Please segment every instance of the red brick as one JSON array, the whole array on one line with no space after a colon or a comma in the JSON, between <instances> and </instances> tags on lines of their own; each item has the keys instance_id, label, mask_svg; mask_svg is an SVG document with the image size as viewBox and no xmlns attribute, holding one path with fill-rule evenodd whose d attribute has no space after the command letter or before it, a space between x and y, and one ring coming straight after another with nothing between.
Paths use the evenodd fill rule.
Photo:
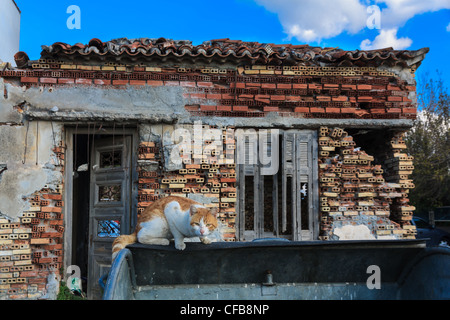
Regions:
<instances>
[{"instance_id":1,"label":"red brick","mask_svg":"<svg viewBox=\"0 0 450 320\"><path fill-rule=\"evenodd\" d=\"M130 80L130 85L142 85L142 86L146 85L146 81L144 80Z\"/></svg>"},{"instance_id":2,"label":"red brick","mask_svg":"<svg viewBox=\"0 0 450 320\"><path fill-rule=\"evenodd\" d=\"M262 83L261 86L261 88L266 89L274 89L276 88L276 84L274 83Z\"/></svg>"},{"instance_id":3,"label":"red brick","mask_svg":"<svg viewBox=\"0 0 450 320\"><path fill-rule=\"evenodd\" d=\"M41 211L44 212L55 212L59 213L62 212L62 208L60 207L47 207L43 206L42 208L41 206Z\"/></svg>"},{"instance_id":4,"label":"red brick","mask_svg":"<svg viewBox=\"0 0 450 320\"><path fill-rule=\"evenodd\" d=\"M29 280L28 278L28 283L31 284L41 284L39 283L43 284L47 283L47 279L45 278L30 278Z\"/></svg>"},{"instance_id":5,"label":"red brick","mask_svg":"<svg viewBox=\"0 0 450 320\"><path fill-rule=\"evenodd\" d=\"M85 84L89 85L93 83L93 80L92 79L78 78L75 81L76 84Z\"/></svg>"},{"instance_id":6,"label":"red brick","mask_svg":"<svg viewBox=\"0 0 450 320\"><path fill-rule=\"evenodd\" d=\"M386 109L388 113L401 113L401 108L388 108Z\"/></svg>"},{"instance_id":7,"label":"red brick","mask_svg":"<svg viewBox=\"0 0 450 320\"><path fill-rule=\"evenodd\" d=\"M402 97L400 96L388 96L388 99L386 99L390 102L400 102L402 101Z\"/></svg>"},{"instance_id":8,"label":"red brick","mask_svg":"<svg viewBox=\"0 0 450 320\"><path fill-rule=\"evenodd\" d=\"M58 238L62 237L62 233L56 232L42 232L44 233L40 233L40 238Z\"/></svg>"},{"instance_id":9,"label":"red brick","mask_svg":"<svg viewBox=\"0 0 450 320\"><path fill-rule=\"evenodd\" d=\"M415 108L403 108L402 112L403 110L403 114L404 113L416 114L417 113L417 109Z\"/></svg>"},{"instance_id":10,"label":"red brick","mask_svg":"<svg viewBox=\"0 0 450 320\"><path fill-rule=\"evenodd\" d=\"M113 85L127 85L129 81L127 80L113 80Z\"/></svg>"},{"instance_id":11,"label":"red brick","mask_svg":"<svg viewBox=\"0 0 450 320\"><path fill-rule=\"evenodd\" d=\"M331 97L329 96L318 96L315 98L319 101L331 101Z\"/></svg>"},{"instance_id":12,"label":"red brick","mask_svg":"<svg viewBox=\"0 0 450 320\"><path fill-rule=\"evenodd\" d=\"M309 113L310 111L309 107L296 107L294 110L294 112L305 113Z\"/></svg>"},{"instance_id":13,"label":"red brick","mask_svg":"<svg viewBox=\"0 0 450 320\"><path fill-rule=\"evenodd\" d=\"M295 89L307 89L308 87L308 85L306 84L292 84L292 88Z\"/></svg>"},{"instance_id":14,"label":"red brick","mask_svg":"<svg viewBox=\"0 0 450 320\"><path fill-rule=\"evenodd\" d=\"M231 111L232 109L232 107L231 106L223 105L218 105L217 107L217 111Z\"/></svg>"},{"instance_id":15,"label":"red brick","mask_svg":"<svg viewBox=\"0 0 450 320\"><path fill-rule=\"evenodd\" d=\"M194 99L204 99L206 98L206 94L202 93L191 93L190 97Z\"/></svg>"},{"instance_id":16,"label":"red brick","mask_svg":"<svg viewBox=\"0 0 450 320\"><path fill-rule=\"evenodd\" d=\"M339 84L324 84L323 87L325 89L335 89L339 88Z\"/></svg>"},{"instance_id":17,"label":"red brick","mask_svg":"<svg viewBox=\"0 0 450 320\"><path fill-rule=\"evenodd\" d=\"M279 110L279 108L277 107L269 106L265 106L263 109L264 112L278 112Z\"/></svg>"},{"instance_id":18,"label":"red brick","mask_svg":"<svg viewBox=\"0 0 450 320\"><path fill-rule=\"evenodd\" d=\"M58 194L44 194L41 196L45 199L58 200L62 200L62 195Z\"/></svg>"},{"instance_id":19,"label":"red brick","mask_svg":"<svg viewBox=\"0 0 450 320\"><path fill-rule=\"evenodd\" d=\"M55 262L53 263L58 262L62 262L62 256L57 256L59 257L54 257L52 258L52 262Z\"/></svg>"},{"instance_id":20,"label":"red brick","mask_svg":"<svg viewBox=\"0 0 450 320\"><path fill-rule=\"evenodd\" d=\"M285 95L271 95L270 98L272 100L278 101L282 101L286 99Z\"/></svg>"},{"instance_id":21,"label":"red brick","mask_svg":"<svg viewBox=\"0 0 450 320\"><path fill-rule=\"evenodd\" d=\"M268 104L270 103L270 99L266 98L257 98L259 97L255 98L255 100L263 103Z\"/></svg>"},{"instance_id":22,"label":"red brick","mask_svg":"<svg viewBox=\"0 0 450 320\"><path fill-rule=\"evenodd\" d=\"M163 81L157 80L147 80L147 84L151 86L162 86L164 85Z\"/></svg>"},{"instance_id":23,"label":"red brick","mask_svg":"<svg viewBox=\"0 0 450 320\"><path fill-rule=\"evenodd\" d=\"M374 109L370 109L370 113L375 114L381 114L386 113L385 109L383 108L384 109L378 108L372 108Z\"/></svg>"},{"instance_id":24,"label":"red brick","mask_svg":"<svg viewBox=\"0 0 450 320\"><path fill-rule=\"evenodd\" d=\"M191 111L198 111L199 109L199 105L186 105L185 108L186 110Z\"/></svg>"},{"instance_id":25,"label":"red brick","mask_svg":"<svg viewBox=\"0 0 450 320\"><path fill-rule=\"evenodd\" d=\"M311 89L322 89L322 85L318 84L308 84L308 88Z\"/></svg>"},{"instance_id":26,"label":"red brick","mask_svg":"<svg viewBox=\"0 0 450 320\"><path fill-rule=\"evenodd\" d=\"M361 84L357 85L357 90L370 90L373 88L371 87L373 86L364 84Z\"/></svg>"},{"instance_id":27,"label":"red brick","mask_svg":"<svg viewBox=\"0 0 450 320\"><path fill-rule=\"evenodd\" d=\"M21 77L21 82L26 83L37 83L39 82L39 78L35 77Z\"/></svg>"},{"instance_id":28,"label":"red brick","mask_svg":"<svg viewBox=\"0 0 450 320\"><path fill-rule=\"evenodd\" d=\"M179 86L180 84L180 82L178 81L164 81L164 85L167 86Z\"/></svg>"},{"instance_id":29,"label":"red brick","mask_svg":"<svg viewBox=\"0 0 450 320\"><path fill-rule=\"evenodd\" d=\"M249 94L241 94L240 96L239 94L239 99L253 99L254 97L253 95Z\"/></svg>"},{"instance_id":30,"label":"red brick","mask_svg":"<svg viewBox=\"0 0 450 320\"><path fill-rule=\"evenodd\" d=\"M373 99L373 97L371 96L358 96L357 98L358 102L365 102L372 101Z\"/></svg>"},{"instance_id":31,"label":"red brick","mask_svg":"<svg viewBox=\"0 0 450 320\"><path fill-rule=\"evenodd\" d=\"M401 91L401 88L398 86L392 85L388 85L387 88L387 90L396 91Z\"/></svg>"},{"instance_id":32,"label":"red brick","mask_svg":"<svg viewBox=\"0 0 450 320\"><path fill-rule=\"evenodd\" d=\"M311 107L310 110L311 113L325 113L325 109L323 108L315 107Z\"/></svg>"},{"instance_id":33,"label":"red brick","mask_svg":"<svg viewBox=\"0 0 450 320\"><path fill-rule=\"evenodd\" d=\"M405 102L412 102L412 100L407 97L403 97L402 101Z\"/></svg>"},{"instance_id":34,"label":"red brick","mask_svg":"<svg viewBox=\"0 0 450 320\"><path fill-rule=\"evenodd\" d=\"M40 264L52 263L52 258L39 258L39 260L38 260Z\"/></svg>"},{"instance_id":35,"label":"red brick","mask_svg":"<svg viewBox=\"0 0 450 320\"><path fill-rule=\"evenodd\" d=\"M196 82L180 81L180 86L187 87L196 87Z\"/></svg>"},{"instance_id":36,"label":"red brick","mask_svg":"<svg viewBox=\"0 0 450 320\"><path fill-rule=\"evenodd\" d=\"M214 86L212 82L197 82L197 86L200 87L208 87L213 88Z\"/></svg>"},{"instance_id":37,"label":"red brick","mask_svg":"<svg viewBox=\"0 0 450 320\"><path fill-rule=\"evenodd\" d=\"M279 83L277 85L278 90L279 89L291 89L292 87L292 85L291 84Z\"/></svg>"},{"instance_id":38,"label":"red brick","mask_svg":"<svg viewBox=\"0 0 450 320\"><path fill-rule=\"evenodd\" d=\"M356 109L355 112L355 114L359 116L360 117L364 115L368 114L370 113L366 110L360 109Z\"/></svg>"},{"instance_id":39,"label":"red brick","mask_svg":"<svg viewBox=\"0 0 450 320\"><path fill-rule=\"evenodd\" d=\"M406 86L406 90L411 91L416 91L416 86Z\"/></svg>"},{"instance_id":40,"label":"red brick","mask_svg":"<svg viewBox=\"0 0 450 320\"><path fill-rule=\"evenodd\" d=\"M214 105L200 105L200 110L203 111L216 111L216 106Z\"/></svg>"},{"instance_id":41,"label":"red brick","mask_svg":"<svg viewBox=\"0 0 450 320\"><path fill-rule=\"evenodd\" d=\"M261 87L261 84L259 83L254 83L248 82L250 83L246 83L246 87L249 88Z\"/></svg>"},{"instance_id":42,"label":"red brick","mask_svg":"<svg viewBox=\"0 0 450 320\"><path fill-rule=\"evenodd\" d=\"M54 244L50 245L42 245L43 249L48 250L52 250L50 251L57 250L62 250L63 248L63 244Z\"/></svg>"},{"instance_id":43,"label":"red brick","mask_svg":"<svg viewBox=\"0 0 450 320\"><path fill-rule=\"evenodd\" d=\"M357 108L341 108L341 113L355 113L356 109Z\"/></svg>"},{"instance_id":44,"label":"red brick","mask_svg":"<svg viewBox=\"0 0 450 320\"><path fill-rule=\"evenodd\" d=\"M75 82L75 80L70 78L59 78L58 81L59 84L74 84Z\"/></svg>"},{"instance_id":45,"label":"red brick","mask_svg":"<svg viewBox=\"0 0 450 320\"><path fill-rule=\"evenodd\" d=\"M40 83L52 84L56 84L57 82L57 78L40 78L39 81L40 79Z\"/></svg>"},{"instance_id":46,"label":"red brick","mask_svg":"<svg viewBox=\"0 0 450 320\"><path fill-rule=\"evenodd\" d=\"M222 93L222 99L233 99L235 98L233 94L227 93Z\"/></svg>"},{"instance_id":47,"label":"red brick","mask_svg":"<svg viewBox=\"0 0 450 320\"><path fill-rule=\"evenodd\" d=\"M23 271L21 272L20 273L20 277L36 277L38 273L36 272L38 271Z\"/></svg>"},{"instance_id":48,"label":"red brick","mask_svg":"<svg viewBox=\"0 0 450 320\"><path fill-rule=\"evenodd\" d=\"M222 95L220 94L207 94L206 97L208 99L221 99L222 97Z\"/></svg>"},{"instance_id":49,"label":"red brick","mask_svg":"<svg viewBox=\"0 0 450 320\"><path fill-rule=\"evenodd\" d=\"M248 111L248 106L233 106L233 111Z\"/></svg>"},{"instance_id":50,"label":"red brick","mask_svg":"<svg viewBox=\"0 0 450 320\"><path fill-rule=\"evenodd\" d=\"M111 85L111 80L107 79L94 79L94 84L99 85Z\"/></svg>"},{"instance_id":51,"label":"red brick","mask_svg":"<svg viewBox=\"0 0 450 320\"><path fill-rule=\"evenodd\" d=\"M301 97L299 96L286 96L286 101L300 101L301 99Z\"/></svg>"},{"instance_id":52,"label":"red brick","mask_svg":"<svg viewBox=\"0 0 450 320\"><path fill-rule=\"evenodd\" d=\"M342 84L341 87L342 90L356 90L356 85L344 84Z\"/></svg>"},{"instance_id":53,"label":"red brick","mask_svg":"<svg viewBox=\"0 0 450 320\"><path fill-rule=\"evenodd\" d=\"M332 97L332 101L335 102L346 102L348 100L347 96L334 96L336 97Z\"/></svg>"},{"instance_id":54,"label":"red brick","mask_svg":"<svg viewBox=\"0 0 450 320\"><path fill-rule=\"evenodd\" d=\"M339 113L341 112L340 108L325 108L326 113Z\"/></svg>"}]
</instances>

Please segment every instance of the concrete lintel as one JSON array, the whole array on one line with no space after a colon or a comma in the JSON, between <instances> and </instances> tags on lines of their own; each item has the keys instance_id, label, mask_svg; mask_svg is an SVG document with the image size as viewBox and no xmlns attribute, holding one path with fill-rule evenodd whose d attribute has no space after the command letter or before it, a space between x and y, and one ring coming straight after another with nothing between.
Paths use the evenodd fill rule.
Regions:
<instances>
[{"instance_id":1,"label":"concrete lintel","mask_svg":"<svg viewBox=\"0 0 450 320\"><path fill-rule=\"evenodd\" d=\"M116 114L92 112L59 112L37 111L29 111L24 114L30 120L42 120L49 121L72 122L84 122L88 121L111 122L128 122L151 123L159 123L172 124L176 122L178 118L173 114L164 114L166 115L155 114L150 116L139 114Z\"/></svg>"},{"instance_id":2,"label":"concrete lintel","mask_svg":"<svg viewBox=\"0 0 450 320\"><path fill-rule=\"evenodd\" d=\"M382 129L397 128L408 129L413 126L413 120L407 119L338 119L304 118L282 117L271 115L261 118L227 117L189 117L179 114L155 114L147 115L130 113L126 114L105 113L84 111L80 112L73 111L68 112L28 111L24 115L31 120L39 120L68 122L89 121L116 122L133 122L155 124L159 123L166 124L192 124L196 121L200 121L204 124L211 125L243 127L263 128L306 129L314 129L322 126L352 128L365 128Z\"/></svg>"},{"instance_id":3,"label":"concrete lintel","mask_svg":"<svg viewBox=\"0 0 450 320\"><path fill-rule=\"evenodd\" d=\"M379 129L384 129L397 128L408 129L413 126L414 121L409 119L341 119L299 118L277 117L268 117L261 118L244 118L210 117L191 117L189 120L185 119L179 123L192 123L195 121L201 121L203 124L210 125L244 127L261 128L275 128L273 127L288 129L315 129L321 126L335 127L352 128Z\"/></svg>"}]
</instances>

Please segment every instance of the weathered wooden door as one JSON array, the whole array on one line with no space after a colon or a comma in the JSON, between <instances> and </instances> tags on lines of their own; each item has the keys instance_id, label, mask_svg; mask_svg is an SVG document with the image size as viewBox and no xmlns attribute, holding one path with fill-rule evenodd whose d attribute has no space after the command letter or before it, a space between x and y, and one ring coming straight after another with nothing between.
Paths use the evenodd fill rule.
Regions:
<instances>
[{"instance_id":1,"label":"weathered wooden door","mask_svg":"<svg viewBox=\"0 0 450 320\"><path fill-rule=\"evenodd\" d=\"M237 144L237 148L243 147L254 158L259 160L252 163L245 161L238 161L238 185L239 199L238 203L239 221L239 240L246 241L258 238L268 238L272 237L285 238L296 241L308 241L316 239L318 235L318 185L317 162L317 135L315 131L307 130L280 130L279 139L266 139L267 143L261 143L261 135L252 135L259 136L250 143L243 138ZM261 161L261 154L268 151L272 158L272 163L279 163L270 169Z\"/></svg>"},{"instance_id":2,"label":"weathered wooden door","mask_svg":"<svg viewBox=\"0 0 450 320\"><path fill-rule=\"evenodd\" d=\"M131 137L126 135L121 137L107 137L95 139L92 148L91 156L90 199L89 238L88 281L88 299L101 299L101 289L98 283L99 278L110 270L111 263L111 255L112 243L117 236L130 233L131 189Z\"/></svg>"}]
</instances>

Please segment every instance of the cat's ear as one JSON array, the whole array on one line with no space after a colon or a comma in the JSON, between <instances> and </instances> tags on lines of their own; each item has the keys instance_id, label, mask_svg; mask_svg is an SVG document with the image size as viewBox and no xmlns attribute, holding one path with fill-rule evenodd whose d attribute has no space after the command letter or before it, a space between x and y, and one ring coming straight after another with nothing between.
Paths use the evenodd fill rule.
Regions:
<instances>
[{"instance_id":1,"label":"cat's ear","mask_svg":"<svg viewBox=\"0 0 450 320\"><path fill-rule=\"evenodd\" d=\"M210 207L210 212L213 216L217 218L218 214L218 208L216 207L212 207L211 209Z\"/></svg>"},{"instance_id":2,"label":"cat's ear","mask_svg":"<svg viewBox=\"0 0 450 320\"><path fill-rule=\"evenodd\" d=\"M191 205L190 208L190 214L191 216L197 213L198 209L199 208L195 205Z\"/></svg>"}]
</instances>

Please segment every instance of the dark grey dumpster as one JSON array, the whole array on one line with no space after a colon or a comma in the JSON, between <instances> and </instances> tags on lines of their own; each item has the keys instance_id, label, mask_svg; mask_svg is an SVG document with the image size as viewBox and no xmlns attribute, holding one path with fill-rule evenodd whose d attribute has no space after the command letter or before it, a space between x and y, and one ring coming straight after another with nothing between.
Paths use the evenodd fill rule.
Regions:
<instances>
[{"instance_id":1,"label":"dark grey dumpster","mask_svg":"<svg viewBox=\"0 0 450 320\"><path fill-rule=\"evenodd\" d=\"M225 300L268 299L272 300L313 299L450 299L450 248L426 248L424 240L330 241L298 242L269 240L265 241L203 244L199 243L187 243L186 251L178 251L172 246L159 246L135 244L123 249L114 261L106 283L104 299L124 300L213 299Z\"/></svg>"}]
</instances>

